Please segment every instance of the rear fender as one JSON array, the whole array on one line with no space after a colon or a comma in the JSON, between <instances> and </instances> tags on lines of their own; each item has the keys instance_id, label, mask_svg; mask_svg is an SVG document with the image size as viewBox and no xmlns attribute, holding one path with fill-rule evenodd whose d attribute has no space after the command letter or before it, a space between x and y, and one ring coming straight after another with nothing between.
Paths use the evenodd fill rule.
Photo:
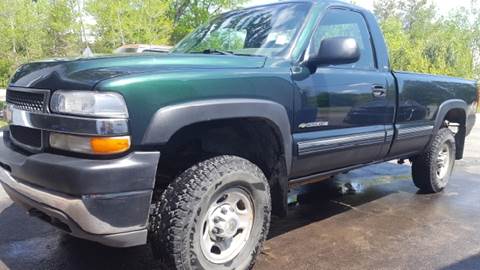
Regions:
<instances>
[{"instance_id":1,"label":"rear fender","mask_svg":"<svg viewBox=\"0 0 480 270\"><path fill-rule=\"evenodd\" d=\"M458 99L453 99L444 102L440 106L436 117L434 129L434 136L441 129L444 124L444 121L447 115L451 110L458 109L462 110L465 114L465 120L466 122L468 106L466 102L462 100ZM463 157L464 148L466 133L466 123L460 123L459 129L455 137L456 141L456 149L457 147L456 159L462 159ZM430 145L433 140L433 136L429 144Z\"/></svg>"}]
</instances>

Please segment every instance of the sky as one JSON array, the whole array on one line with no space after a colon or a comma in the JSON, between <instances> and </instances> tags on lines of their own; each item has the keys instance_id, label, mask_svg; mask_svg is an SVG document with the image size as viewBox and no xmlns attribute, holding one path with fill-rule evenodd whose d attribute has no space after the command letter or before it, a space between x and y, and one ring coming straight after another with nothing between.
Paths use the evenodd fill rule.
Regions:
<instances>
[{"instance_id":1,"label":"sky","mask_svg":"<svg viewBox=\"0 0 480 270\"><path fill-rule=\"evenodd\" d=\"M444 15L448 14L450 11L458 7L469 7L470 5L471 0L431 0L431 1L435 2L437 7L438 7L441 14ZM373 4L374 0L356 0L357 5L361 6L368 9L373 10ZM258 5L266 3L278 2L280 0L251 0L246 6Z\"/></svg>"}]
</instances>

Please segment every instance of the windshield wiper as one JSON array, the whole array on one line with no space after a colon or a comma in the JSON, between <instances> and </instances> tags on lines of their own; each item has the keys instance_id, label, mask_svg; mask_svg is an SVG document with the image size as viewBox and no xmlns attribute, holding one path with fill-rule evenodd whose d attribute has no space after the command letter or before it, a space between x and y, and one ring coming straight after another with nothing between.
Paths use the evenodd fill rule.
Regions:
<instances>
[{"instance_id":1,"label":"windshield wiper","mask_svg":"<svg viewBox=\"0 0 480 270\"><path fill-rule=\"evenodd\" d=\"M236 53L232 51L225 51L216 49L212 49L210 48L202 51L194 51L189 53L200 54L215 54L226 55L245 56L250 56L261 57L265 57L261 55L242 53Z\"/></svg>"},{"instance_id":2,"label":"windshield wiper","mask_svg":"<svg viewBox=\"0 0 480 270\"><path fill-rule=\"evenodd\" d=\"M239 56L245 56L260 57L266 57L263 55L254 54L242 53L234 53L234 55Z\"/></svg>"},{"instance_id":3,"label":"windshield wiper","mask_svg":"<svg viewBox=\"0 0 480 270\"><path fill-rule=\"evenodd\" d=\"M226 51L215 49L210 48L205 50L204 50L200 52L197 53L209 54L213 54L230 55L234 55L234 53L230 51Z\"/></svg>"}]
</instances>

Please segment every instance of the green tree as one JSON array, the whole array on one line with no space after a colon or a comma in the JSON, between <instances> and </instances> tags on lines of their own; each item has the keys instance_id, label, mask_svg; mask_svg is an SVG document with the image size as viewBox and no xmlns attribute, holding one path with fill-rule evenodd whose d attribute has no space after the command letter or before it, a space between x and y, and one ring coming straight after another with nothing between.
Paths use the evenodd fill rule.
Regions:
<instances>
[{"instance_id":1,"label":"green tree","mask_svg":"<svg viewBox=\"0 0 480 270\"><path fill-rule=\"evenodd\" d=\"M125 44L135 43L139 44L143 43L150 44L174 44L176 43L195 28L204 23L214 15L226 10L236 7L248 0L150 0L146 1L138 0L87 0L86 4L88 13L92 15L96 22L94 29L95 35L97 39L95 46L96 51L109 52L118 47Z\"/></svg>"},{"instance_id":2,"label":"green tree","mask_svg":"<svg viewBox=\"0 0 480 270\"><path fill-rule=\"evenodd\" d=\"M45 36L42 40L43 55L51 56L65 56L79 54L82 48L82 43L80 31L80 25L77 19L79 15L75 8L76 2L71 0L52 0L45 2L41 2L43 9L40 16L42 16L44 21L42 28L45 32L43 33Z\"/></svg>"},{"instance_id":3,"label":"green tree","mask_svg":"<svg viewBox=\"0 0 480 270\"><path fill-rule=\"evenodd\" d=\"M2 48L0 52L0 87L4 87L17 66L26 62L41 58L74 55L79 53L81 40L78 31L77 15L73 10L71 0L1 0L0 5L0 44Z\"/></svg>"},{"instance_id":4,"label":"green tree","mask_svg":"<svg viewBox=\"0 0 480 270\"><path fill-rule=\"evenodd\" d=\"M93 30L96 37L96 41L95 48L101 52L110 52L114 49L122 45L133 43L140 44L163 44L168 43L172 30L172 22L168 15L170 6L169 1L161 0L90 0L86 2L87 10L94 18L96 22Z\"/></svg>"},{"instance_id":5,"label":"green tree","mask_svg":"<svg viewBox=\"0 0 480 270\"><path fill-rule=\"evenodd\" d=\"M474 56L474 75L476 79L480 80L480 1L478 0L472 0L471 5L471 9L470 9L472 13L473 21L472 33L473 39L472 51Z\"/></svg>"},{"instance_id":6,"label":"green tree","mask_svg":"<svg viewBox=\"0 0 480 270\"><path fill-rule=\"evenodd\" d=\"M0 2L0 32L1 36L0 43L2 50L0 50L0 85L5 85L8 79L13 72L15 67L20 64L31 59L42 57L43 53L41 42L43 38L42 27L40 23L41 19L39 15L42 3L37 3L26 0L4 0Z\"/></svg>"},{"instance_id":7,"label":"green tree","mask_svg":"<svg viewBox=\"0 0 480 270\"><path fill-rule=\"evenodd\" d=\"M173 32L170 40L173 44L177 42L199 25L204 23L213 16L223 11L238 7L241 4L248 2L248 0L204 0L200 1L196 0L168 0L171 2L169 16L171 17L173 24Z\"/></svg>"},{"instance_id":8,"label":"green tree","mask_svg":"<svg viewBox=\"0 0 480 270\"><path fill-rule=\"evenodd\" d=\"M398 11L398 10L400 2L396 0L383 0L381 1L378 0L374 1L374 12L379 20L381 21L385 21L393 17L399 16Z\"/></svg>"},{"instance_id":9,"label":"green tree","mask_svg":"<svg viewBox=\"0 0 480 270\"><path fill-rule=\"evenodd\" d=\"M454 10L449 15L442 17L438 15L436 7L427 0L404 0L399 2L390 0L377 0L374 5L376 14L385 36L389 49L391 64L394 69L471 78L478 77L473 70L479 66L475 65L474 58L478 51L479 24L472 23L472 19L476 15L466 8ZM477 1L473 0L472 5Z\"/></svg>"}]
</instances>

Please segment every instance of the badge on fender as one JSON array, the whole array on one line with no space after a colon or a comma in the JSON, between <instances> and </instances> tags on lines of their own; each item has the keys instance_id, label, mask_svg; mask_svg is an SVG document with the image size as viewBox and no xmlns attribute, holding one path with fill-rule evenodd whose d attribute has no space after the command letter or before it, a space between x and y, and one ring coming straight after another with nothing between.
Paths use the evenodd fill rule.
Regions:
<instances>
[{"instance_id":1,"label":"badge on fender","mask_svg":"<svg viewBox=\"0 0 480 270\"><path fill-rule=\"evenodd\" d=\"M303 129L308 128L321 127L330 125L328 121L320 121L318 122L302 123L299 126L299 128Z\"/></svg>"}]
</instances>

